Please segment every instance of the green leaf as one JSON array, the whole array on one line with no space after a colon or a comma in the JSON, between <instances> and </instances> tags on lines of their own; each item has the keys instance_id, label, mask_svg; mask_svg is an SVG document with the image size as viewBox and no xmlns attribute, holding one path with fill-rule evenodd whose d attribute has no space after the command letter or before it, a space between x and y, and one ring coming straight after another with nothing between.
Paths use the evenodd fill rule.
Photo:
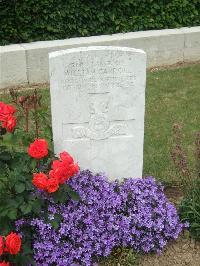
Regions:
<instances>
[{"instance_id":1,"label":"green leaf","mask_svg":"<svg viewBox=\"0 0 200 266\"><path fill-rule=\"evenodd\" d=\"M11 220L15 220L17 217L17 209L12 209L11 211L10 209L7 215Z\"/></svg>"},{"instance_id":2,"label":"green leaf","mask_svg":"<svg viewBox=\"0 0 200 266\"><path fill-rule=\"evenodd\" d=\"M71 191L69 194L70 197L75 201L79 201L80 199L80 197L78 193L74 191Z\"/></svg>"},{"instance_id":3,"label":"green leaf","mask_svg":"<svg viewBox=\"0 0 200 266\"><path fill-rule=\"evenodd\" d=\"M23 183L18 183L16 184L15 185L15 191L19 194L23 192L24 192L25 188L25 184Z\"/></svg>"},{"instance_id":4,"label":"green leaf","mask_svg":"<svg viewBox=\"0 0 200 266\"><path fill-rule=\"evenodd\" d=\"M195 222L191 224L190 227L193 228L200 230L200 223L195 223Z\"/></svg>"},{"instance_id":5,"label":"green leaf","mask_svg":"<svg viewBox=\"0 0 200 266\"><path fill-rule=\"evenodd\" d=\"M1 152L0 155L0 160L4 161L8 161L11 160L12 157L10 153L5 151L3 152Z\"/></svg>"},{"instance_id":6,"label":"green leaf","mask_svg":"<svg viewBox=\"0 0 200 266\"><path fill-rule=\"evenodd\" d=\"M21 208L22 213L26 215L27 214L29 214L32 210L32 204L31 203L25 204L25 203L21 206L20 210Z\"/></svg>"},{"instance_id":7,"label":"green leaf","mask_svg":"<svg viewBox=\"0 0 200 266\"><path fill-rule=\"evenodd\" d=\"M33 250L30 246L26 245L23 245L23 253L24 255L28 255L33 254Z\"/></svg>"},{"instance_id":8,"label":"green leaf","mask_svg":"<svg viewBox=\"0 0 200 266\"><path fill-rule=\"evenodd\" d=\"M17 208L18 206L18 200L16 199L9 199L6 201L7 205L8 206L13 208Z\"/></svg>"},{"instance_id":9,"label":"green leaf","mask_svg":"<svg viewBox=\"0 0 200 266\"><path fill-rule=\"evenodd\" d=\"M70 198L74 200L75 201L79 201L81 199L78 193L72 189L69 185L66 185L66 190Z\"/></svg>"},{"instance_id":10,"label":"green leaf","mask_svg":"<svg viewBox=\"0 0 200 266\"><path fill-rule=\"evenodd\" d=\"M31 163L30 165L32 169L35 169L37 165L37 162L34 158L33 160L32 158Z\"/></svg>"},{"instance_id":11,"label":"green leaf","mask_svg":"<svg viewBox=\"0 0 200 266\"><path fill-rule=\"evenodd\" d=\"M16 204L18 205L19 208L23 203L24 201L24 199L23 195L24 197L23 193L22 195L17 195L17 197L15 197Z\"/></svg>"},{"instance_id":12,"label":"green leaf","mask_svg":"<svg viewBox=\"0 0 200 266\"><path fill-rule=\"evenodd\" d=\"M33 212L37 214L40 213L42 206L43 203L41 199L37 199L33 201L32 208Z\"/></svg>"},{"instance_id":13,"label":"green leaf","mask_svg":"<svg viewBox=\"0 0 200 266\"><path fill-rule=\"evenodd\" d=\"M52 226L54 229L58 229L60 224L59 223L58 221L54 220L53 220L50 222Z\"/></svg>"},{"instance_id":14,"label":"green leaf","mask_svg":"<svg viewBox=\"0 0 200 266\"><path fill-rule=\"evenodd\" d=\"M68 198L67 195L61 187L59 190L54 193L53 193L52 197L53 196L55 202L58 203L65 203Z\"/></svg>"},{"instance_id":15,"label":"green leaf","mask_svg":"<svg viewBox=\"0 0 200 266\"><path fill-rule=\"evenodd\" d=\"M4 217L8 215L9 211L9 209L5 208L0 208L0 217Z\"/></svg>"},{"instance_id":16,"label":"green leaf","mask_svg":"<svg viewBox=\"0 0 200 266\"><path fill-rule=\"evenodd\" d=\"M33 189L33 186L31 182L27 181L26 184L26 190L30 191L31 190Z\"/></svg>"},{"instance_id":17,"label":"green leaf","mask_svg":"<svg viewBox=\"0 0 200 266\"><path fill-rule=\"evenodd\" d=\"M59 214L55 214L54 217L54 219L50 221L51 224L54 229L58 229L62 220L62 216Z\"/></svg>"}]
</instances>

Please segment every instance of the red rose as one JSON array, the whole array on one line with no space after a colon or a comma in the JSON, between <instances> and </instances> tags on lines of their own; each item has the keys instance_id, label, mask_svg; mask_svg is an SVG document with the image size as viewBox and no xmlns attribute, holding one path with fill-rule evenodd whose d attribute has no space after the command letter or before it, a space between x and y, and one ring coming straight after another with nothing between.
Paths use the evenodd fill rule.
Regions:
<instances>
[{"instance_id":1,"label":"red rose","mask_svg":"<svg viewBox=\"0 0 200 266\"><path fill-rule=\"evenodd\" d=\"M62 162L57 160L53 162L52 167L53 170L50 171L50 177L56 178L59 182L60 184L64 184L69 178L70 177L69 168L70 170L69 165L67 161Z\"/></svg>"},{"instance_id":2,"label":"red rose","mask_svg":"<svg viewBox=\"0 0 200 266\"><path fill-rule=\"evenodd\" d=\"M62 163L58 160L54 160L52 163L51 167L54 171L55 170L60 167Z\"/></svg>"},{"instance_id":3,"label":"red rose","mask_svg":"<svg viewBox=\"0 0 200 266\"><path fill-rule=\"evenodd\" d=\"M55 179L57 180L59 184L63 184L68 180L70 176L69 176L68 172L64 171L64 168L59 168L55 171L56 170L51 170L50 173L50 177Z\"/></svg>"},{"instance_id":4,"label":"red rose","mask_svg":"<svg viewBox=\"0 0 200 266\"><path fill-rule=\"evenodd\" d=\"M72 164L74 161L70 154L65 151L61 153L60 152L60 157L61 161L66 161L70 164Z\"/></svg>"},{"instance_id":5,"label":"red rose","mask_svg":"<svg viewBox=\"0 0 200 266\"><path fill-rule=\"evenodd\" d=\"M16 109L11 105L6 104L5 112L10 115L14 114L16 111Z\"/></svg>"},{"instance_id":6,"label":"red rose","mask_svg":"<svg viewBox=\"0 0 200 266\"><path fill-rule=\"evenodd\" d=\"M72 176L77 173L78 173L79 169L78 164L75 164L73 158L67 152L63 152L61 153L60 154L60 159L62 160L57 160L53 161L52 165L52 169L49 174L49 176L58 180L59 184L63 184Z\"/></svg>"},{"instance_id":7,"label":"red rose","mask_svg":"<svg viewBox=\"0 0 200 266\"><path fill-rule=\"evenodd\" d=\"M59 179L55 176L55 171L54 170L50 170L49 175L50 178L56 178L58 181L59 183Z\"/></svg>"},{"instance_id":8,"label":"red rose","mask_svg":"<svg viewBox=\"0 0 200 266\"><path fill-rule=\"evenodd\" d=\"M16 118L14 116L10 115L8 115L2 125L3 128L7 128L5 129L9 132L12 132L14 129L16 125Z\"/></svg>"},{"instance_id":9,"label":"red rose","mask_svg":"<svg viewBox=\"0 0 200 266\"><path fill-rule=\"evenodd\" d=\"M79 171L79 167L77 163L75 163L75 165L74 163L72 167L73 171L73 175L77 174Z\"/></svg>"},{"instance_id":10,"label":"red rose","mask_svg":"<svg viewBox=\"0 0 200 266\"><path fill-rule=\"evenodd\" d=\"M6 104L2 102L0 102L0 120L2 120L2 116L4 120L5 118L5 117L9 115L13 115L16 111L16 110L13 106Z\"/></svg>"},{"instance_id":11,"label":"red rose","mask_svg":"<svg viewBox=\"0 0 200 266\"><path fill-rule=\"evenodd\" d=\"M44 139L37 139L31 144L30 145L28 149L28 154L32 157L36 159L41 159L46 156L48 155L48 144L46 140Z\"/></svg>"},{"instance_id":12,"label":"red rose","mask_svg":"<svg viewBox=\"0 0 200 266\"><path fill-rule=\"evenodd\" d=\"M47 183L48 179L47 175L46 175L43 173L34 173L33 175L33 179L32 181L33 185L37 187L38 189L45 190L47 189Z\"/></svg>"},{"instance_id":13,"label":"red rose","mask_svg":"<svg viewBox=\"0 0 200 266\"><path fill-rule=\"evenodd\" d=\"M13 255L18 254L21 248L21 239L19 235L15 233L11 232L6 238L5 243L6 247L6 251Z\"/></svg>"},{"instance_id":14,"label":"red rose","mask_svg":"<svg viewBox=\"0 0 200 266\"><path fill-rule=\"evenodd\" d=\"M48 193L52 193L58 190L59 186L58 180L54 178L49 178L47 184L47 189Z\"/></svg>"},{"instance_id":15,"label":"red rose","mask_svg":"<svg viewBox=\"0 0 200 266\"><path fill-rule=\"evenodd\" d=\"M16 110L13 106L5 104L6 103L0 102L0 121L3 122L2 126L4 129L5 127L7 131L11 132L13 131L15 126L16 126L16 119L13 115L16 111Z\"/></svg>"},{"instance_id":16,"label":"red rose","mask_svg":"<svg viewBox=\"0 0 200 266\"><path fill-rule=\"evenodd\" d=\"M0 257L3 253L4 249L4 240L2 236L0 236Z\"/></svg>"},{"instance_id":17,"label":"red rose","mask_svg":"<svg viewBox=\"0 0 200 266\"><path fill-rule=\"evenodd\" d=\"M78 173L79 169L79 167L77 163L73 163L75 164L70 164L69 166L68 173L70 177Z\"/></svg>"},{"instance_id":18,"label":"red rose","mask_svg":"<svg viewBox=\"0 0 200 266\"><path fill-rule=\"evenodd\" d=\"M10 263L8 262L2 261L4 262L0 262L0 266L10 266Z\"/></svg>"},{"instance_id":19,"label":"red rose","mask_svg":"<svg viewBox=\"0 0 200 266\"><path fill-rule=\"evenodd\" d=\"M65 163L58 160L54 160L56 161L53 161L52 166L52 170L50 172L50 177L56 178L59 182L60 184L61 179L63 179L66 174L67 170L68 163Z\"/></svg>"},{"instance_id":20,"label":"red rose","mask_svg":"<svg viewBox=\"0 0 200 266\"><path fill-rule=\"evenodd\" d=\"M1 115L4 114L5 104L6 103L0 102L0 118L1 120Z\"/></svg>"}]
</instances>

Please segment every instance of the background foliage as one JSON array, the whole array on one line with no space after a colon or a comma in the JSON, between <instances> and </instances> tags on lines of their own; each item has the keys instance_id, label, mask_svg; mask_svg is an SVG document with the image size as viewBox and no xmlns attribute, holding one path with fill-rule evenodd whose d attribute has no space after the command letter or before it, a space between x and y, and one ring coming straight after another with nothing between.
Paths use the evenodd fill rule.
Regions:
<instances>
[{"instance_id":1,"label":"background foliage","mask_svg":"<svg viewBox=\"0 0 200 266\"><path fill-rule=\"evenodd\" d=\"M156 29L172 28L200 25L200 0L107 0L8 0L0 0L0 44L3 45L11 43L32 42L30 41L61 39L79 36L88 36L92 35L109 34L120 32L125 32Z\"/></svg>"}]
</instances>

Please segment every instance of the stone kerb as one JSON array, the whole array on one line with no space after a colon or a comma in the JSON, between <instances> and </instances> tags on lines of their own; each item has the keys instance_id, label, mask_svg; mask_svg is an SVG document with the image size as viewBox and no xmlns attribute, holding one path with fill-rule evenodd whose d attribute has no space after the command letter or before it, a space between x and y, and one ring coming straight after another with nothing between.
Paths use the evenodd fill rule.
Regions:
<instances>
[{"instance_id":1,"label":"stone kerb","mask_svg":"<svg viewBox=\"0 0 200 266\"><path fill-rule=\"evenodd\" d=\"M28 71L29 83L40 83L49 81L48 67L48 53L55 51L69 49L78 47L99 46L117 46L135 48L144 50L147 54L147 63L148 67L151 67L163 65L168 65L183 61L184 38L184 34L182 31L174 29L176 30L162 30L139 32L122 33L118 34L97 36L77 38L74 38L66 40L51 41L43 42L38 42L31 44L23 44L24 49L26 50L27 56Z\"/></svg>"},{"instance_id":2,"label":"stone kerb","mask_svg":"<svg viewBox=\"0 0 200 266\"><path fill-rule=\"evenodd\" d=\"M28 84L27 71L26 58L25 49L19 45L11 45L9 46L4 46L0 47L0 89L15 85Z\"/></svg>"},{"instance_id":3,"label":"stone kerb","mask_svg":"<svg viewBox=\"0 0 200 266\"><path fill-rule=\"evenodd\" d=\"M193 27L191 28L184 28L184 60L185 62L196 61L200 60L200 27Z\"/></svg>"}]
</instances>

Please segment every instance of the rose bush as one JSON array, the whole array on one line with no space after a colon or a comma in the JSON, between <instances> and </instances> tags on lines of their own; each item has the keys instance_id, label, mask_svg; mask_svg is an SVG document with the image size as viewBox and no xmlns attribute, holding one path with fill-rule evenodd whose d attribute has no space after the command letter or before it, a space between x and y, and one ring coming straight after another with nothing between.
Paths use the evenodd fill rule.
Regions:
<instances>
[{"instance_id":1,"label":"rose bush","mask_svg":"<svg viewBox=\"0 0 200 266\"><path fill-rule=\"evenodd\" d=\"M40 98L35 91L33 95L23 97L19 97L12 91L13 101L18 108L17 109L13 106L2 102L0 104L0 168L1 166L0 176L0 234L8 236L4 238L0 236L0 262L5 264L14 263L18 265L26 265L32 262L32 229L28 227L24 235L25 236L22 240L14 233L7 234L11 231L15 230L15 220L22 218L39 217L41 211L47 213L47 203L42 198L40 193L51 194L56 202L66 202L70 196L76 200L79 198L77 193L65 182L79 170L78 165L74 163L73 159L66 151L61 154L62 159L56 158L53 153L49 148L48 143L45 138L39 138L40 129L39 122L39 116ZM13 141L19 145L18 150L10 149ZM33 124L28 120L31 116L35 119ZM23 142L17 142L19 138ZM18 120L19 125L15 124ZM18 117L14 116L18 113Z\"/></svg>"}]
</instances>

